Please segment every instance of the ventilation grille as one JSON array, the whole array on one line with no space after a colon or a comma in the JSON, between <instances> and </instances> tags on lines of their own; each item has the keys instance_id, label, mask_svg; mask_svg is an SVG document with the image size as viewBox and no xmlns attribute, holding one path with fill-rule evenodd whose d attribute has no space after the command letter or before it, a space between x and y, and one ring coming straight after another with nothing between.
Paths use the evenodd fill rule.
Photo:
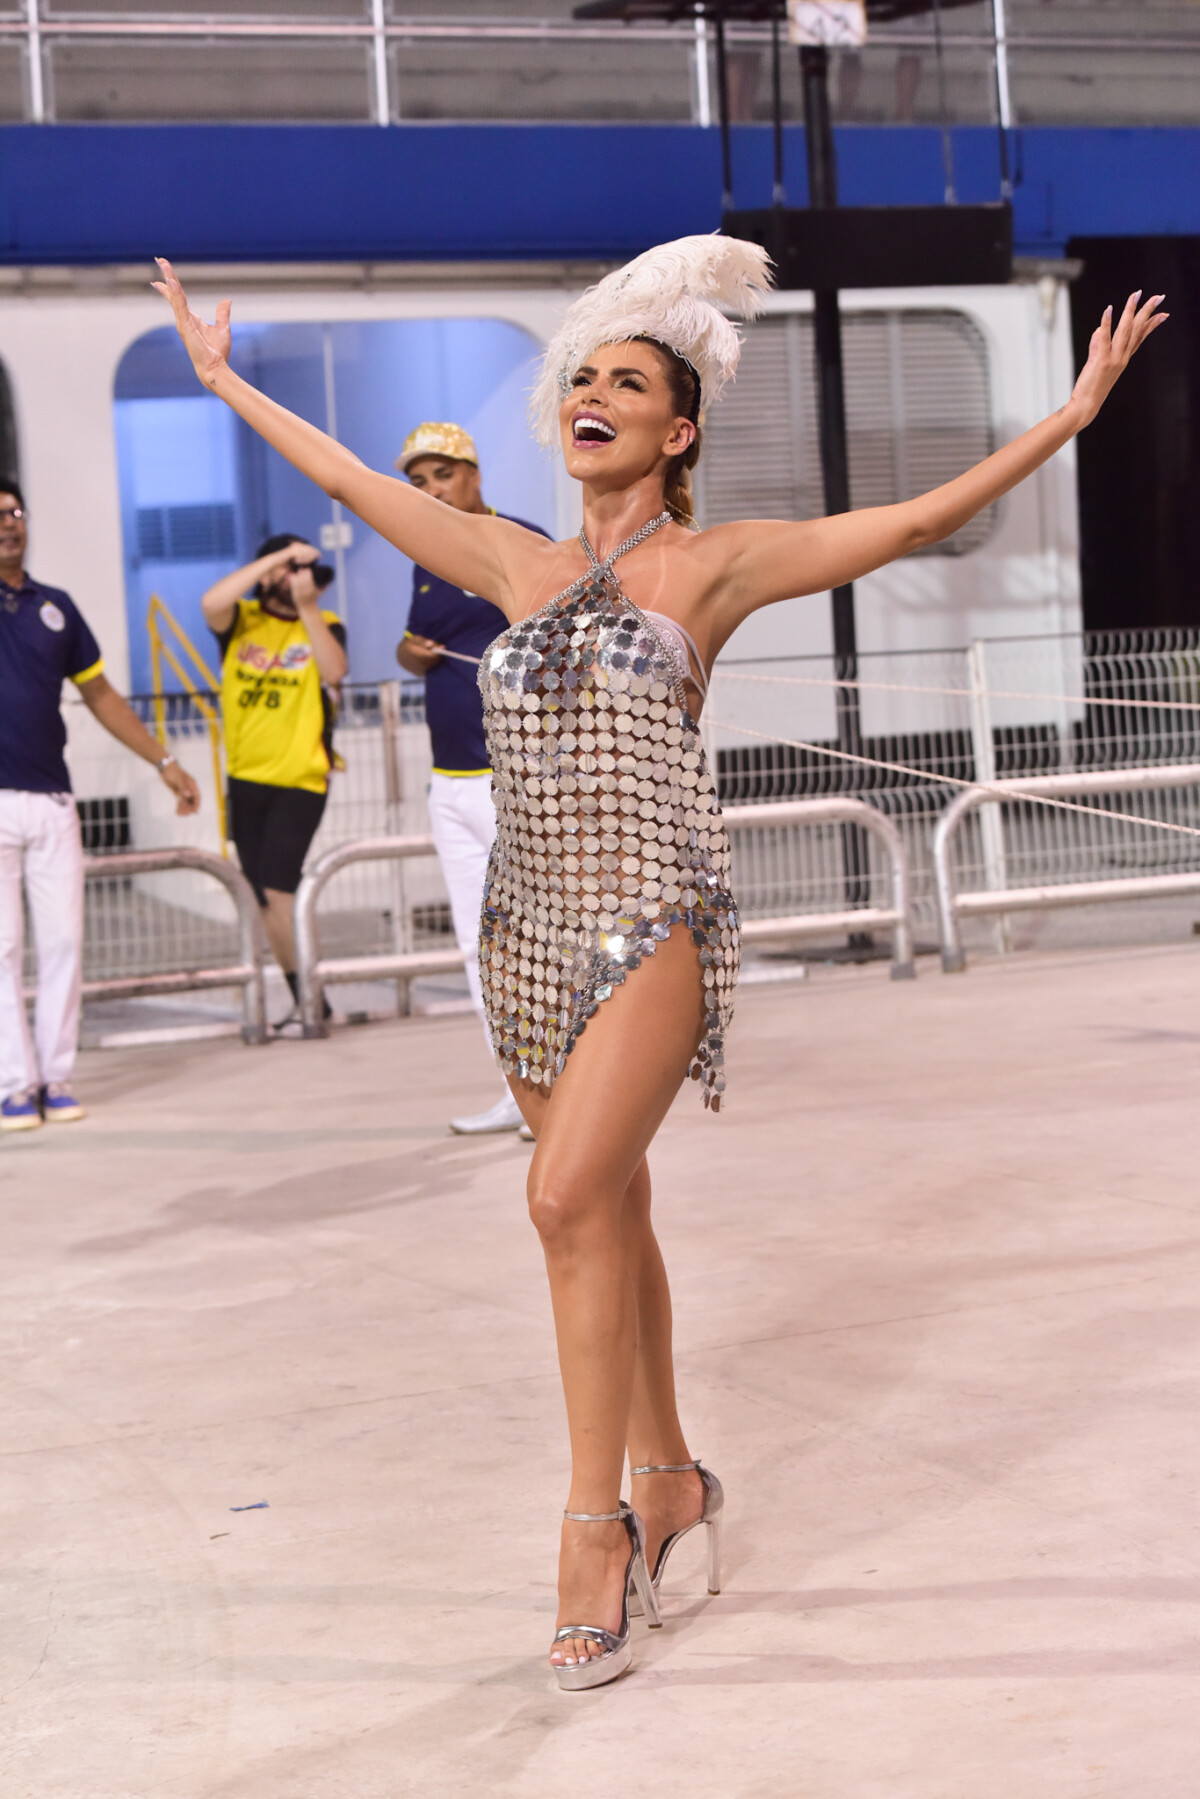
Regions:
<instances>
[{"instance_id":1,"label":"ventilation grille","mask_svg":"<svg viewBox=\"0 0 1200 1799\"><path fill-rule=\"evenodd\" d=\"M842 325L851 499L854 509L888 504L914 497L959 475L994 450L986 346L981 332L965 314L949 310L894 311L844 315ZM825 511L820 461L811 318L793 315L763 319L747 327L738 378L707 421L697 496L704 525L743 518L814 519ZM944 542L914 553L958 556L980 548L994 531L998 508L993 505Z\"/></svg>"},{"instance_id":2,"label":"ventilation grille","mask_svg":"<svg viewBox=\"0 0 1200 1799\"><path fill-rule=\"evenodd\" d=\"M137 513L138 556L143 561L192 561L225 559L236 554L235 511L231 502L140 508Z\"/></svg>"},{"instance_id":3,"label":"ventilation grille","mask_svg":"<svg viewBox=\"0 0 1200 1799\"><path fill-rule=\"evenodd\" d=\"M125 796L77 799L75 803L80 822L83 849L86 853L93 854L129 849L132 843L128 800Z\"/></svg>"}]
</instances>

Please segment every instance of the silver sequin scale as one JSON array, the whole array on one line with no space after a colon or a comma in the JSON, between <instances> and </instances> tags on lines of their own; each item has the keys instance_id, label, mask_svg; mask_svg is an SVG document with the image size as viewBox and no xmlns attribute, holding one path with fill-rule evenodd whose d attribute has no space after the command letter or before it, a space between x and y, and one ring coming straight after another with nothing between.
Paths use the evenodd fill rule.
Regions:
<instances>
[{"instance_id":1,"label":"silver sequin scale","mask_svg":"<svg viewBox=\"0 0 1200 1799\"><path fill-rule=\"evenodd\" d=\"M632 540L538 612L506 630L483 654L479 672L497 815L497 833L488 868L481 925L480 969L492 1040L503 1069L549 1089L596 1010L676 926L689 929L697 947L705 991L705 1031L689 1071L715 1111L725 1086L723 1050L738 969L738 918L729 889L730 850L698 728L688 711L683 675L673 648L621 591L611 564Z\"/></svg>"}]
</instances>

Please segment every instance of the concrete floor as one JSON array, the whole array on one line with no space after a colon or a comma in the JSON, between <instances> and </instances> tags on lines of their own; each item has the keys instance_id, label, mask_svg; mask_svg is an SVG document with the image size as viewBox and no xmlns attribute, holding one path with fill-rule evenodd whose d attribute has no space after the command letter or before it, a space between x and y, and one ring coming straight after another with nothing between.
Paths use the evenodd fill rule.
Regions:
<instances>
[{"instance_id":1,"label":"concrete floor","mask_svg":"<svg viewBox=\"0 0 1200 1799\"><path fill-rule=\"evenodd\" d=\"M806 985L746 990L734 1032L729 1112L715 1121L685 1092L656 1150L661 1229L676 1288L681 1391L694 1445L727 1483L727 1591L703 1598L699 1548L674 1560L662 1633L638 1631L633 1674L595 1695L559 1695L544 1669L565 1458L548 1307L537 1245L521 1213L527 1150L512 1139L454 1140L442 1121L492 1093L473 1019L441 1018L347 1030L325 1044L214 1042L86 1054L79 1070L90 1121L0 1144L3 1547L4 1799L380 1799L628 1793L671 1799L1190 1799L1197 1787L1200 1560L1196 1437L1200 1271L1198 950L1187 947L1010 959L893 986L880 968L817 970Z\"/></svg>"}]
</instances>

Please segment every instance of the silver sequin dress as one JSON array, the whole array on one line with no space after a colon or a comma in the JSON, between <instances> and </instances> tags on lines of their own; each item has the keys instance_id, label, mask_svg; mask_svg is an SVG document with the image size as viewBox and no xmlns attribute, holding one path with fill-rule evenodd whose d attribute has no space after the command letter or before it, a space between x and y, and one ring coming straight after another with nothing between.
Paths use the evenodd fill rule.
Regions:
<instances>
[{"instance_id":1,"label":"silver sequin dress","mask_svg":"<svg viewBox=\"0 0 1200 1799\"><path fill-rule=\"evenodd\" d=\"M632 539L602 564L593 561L592 571L530 617L510 627L485 650L479 670L498 830L488 866L481 923L480 972L492 1041L504 1070L549 1089L596 1010L679 924L688 928L698 949L705 992L705 1030L689 1071L715 1111L724 1088L724 1034L730 1021L739 954L738 918L729 889L730 848L698 728L689 714L678 650L622 592L611 565Z\"/></svg>"}]
</instances>

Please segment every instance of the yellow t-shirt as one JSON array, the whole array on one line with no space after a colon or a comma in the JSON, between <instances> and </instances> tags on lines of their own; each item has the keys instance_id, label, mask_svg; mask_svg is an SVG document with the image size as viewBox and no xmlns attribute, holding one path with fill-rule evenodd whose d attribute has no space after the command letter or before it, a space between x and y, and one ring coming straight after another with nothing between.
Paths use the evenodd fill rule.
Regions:
<instances>
[{"instance_id":1,"label":"yellow t-shirt","mask_svg":"<svg viewBox=\"0 0 1200 1799\"><path fill-rule=\"evenodd\" d=\"M326 791L330 766L329 734L333 712L323 691L311 644L300 620L278 618L263 609L257 600L241 599L230 630L217 634L222 650L222 701L228 774L238 779L322 793ZM321 616L344 645L345 631L335 613L323 610Z\"/></svg>"}]
</instances>

